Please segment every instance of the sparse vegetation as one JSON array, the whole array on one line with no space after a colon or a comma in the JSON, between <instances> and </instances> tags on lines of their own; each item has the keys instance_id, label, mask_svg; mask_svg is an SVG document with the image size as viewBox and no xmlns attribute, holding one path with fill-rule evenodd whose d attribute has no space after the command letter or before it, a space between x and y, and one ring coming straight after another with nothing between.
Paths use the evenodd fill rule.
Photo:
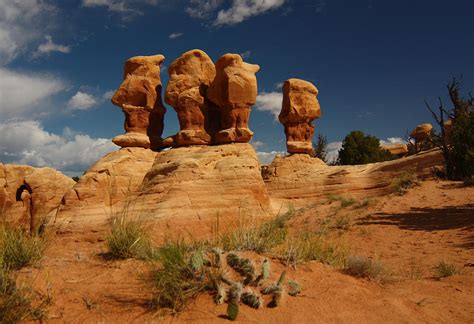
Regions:
<instances>
[{"instance_id":1,"label":"sparse vegetation","mask_svg":"<svg viewBox=\"0 0 474 324\"><path fill-rule=\"evenodd\" d=\"M373 260L367 257L363 256L351 256L347 258L346 271L349 274L356 277L372 279L373 280L379 279L384 272L384 267L380 260L376 258Z\"/></svg>"},{"instance_id":2,"label":"sparse vegetation","mask_svg":"<svg viewBox=\"0 0 474 324\"><path fill-rule=\"evenodd\" d=\"M328 196L327 194L328 201L331 203L337 201L338 201L341 203L341 207L345 208L350 206L356 204L357 200L351 197L344 197L339 195L329 194Z\"/></svg>"},{"instance_id":3,"label":"sparse vegetation","mask_svg":"<svg viewBox=\"0 0 474 324\"><path fill-rule=\"evenodd\" d=\"M399 195L403 195L411 188L418 184L417 177L415 171L406 171L402 173L393 181L392 186L395 192L399 194Z\"/></svg>"},{"instance_id":4,"label":"sparse vegetation","mask_svg":"<svg viewBox=\"0 0 474 324\"><path fill-rule=\"evenodd\" d=\"M153 251L148 233L145 228L144 225L137 220L130 220L124 217L119 218L114 220L111 232L106 240L108 252L107 256L114 259L141 258L146 258L153 254Z\"/></svg>"},{"instance_id":5,"label":"sparse vegetation","mask_svg":"<svg viewBox=\"0 0 474 324\"><path fill-rule=\"evenodd\" d=\"M442 277L442 278L460 274L462 273L460 269L458 267L451 263L449 263L445 261L440 261L436 266L436 271L438 275L438 276Z\"/></svg>"},{"instance_id":6,"label":"sparse vegetation","mask_svg":"<svg viewBox=\"0 0 474 324\"><path fill-rule=\"evenodd\" d=\"M419 280L423 278L423 273L424 275L423 269L419 263L416 257L412 257L409 262L408 267L408 272L407 274L409 279L415 280Z\"/></svg>"},{"instance_id":7,"label":"sparse vegetation","mask_svg":"<svg viewBox=\"0 0 474 324\"><path fill-rule=\"evenodd\" d=\"M31 236L21 230L4 225L0 225L0 323L18 323L26 319L36 320L43 319L46 315L46 301L39 298L33 289L26 284L20 287L17 283L15 276L14 271L35 263L41 258L45 245L45 238L34 235Z\"/></svg>"},{"instance_id":8,"label":"sparse vegetation","mask_svg":"<svg viewBox=\"0 0 474 324\"><path fill-rule=\"evenodd\" d=\"M331 226L335 229L345 231L349 230L352 224L352 220L351 220L350 216L346 215L339 215L335 216L333 225Z\"/></svg>"},{"instance_id":9,"label":"sparse vegetation","mask_svg":"<svg viewBox=\"0 0 474 324\"><path fill-rule=\"evenodd\" d=\"M313 143L313 150L311 156L317 158L321 159L322 161L326 161L327 151L327 138L323 135L320 133L318 133L317 139L316 143Z\"/></svg>"}]
</instances>

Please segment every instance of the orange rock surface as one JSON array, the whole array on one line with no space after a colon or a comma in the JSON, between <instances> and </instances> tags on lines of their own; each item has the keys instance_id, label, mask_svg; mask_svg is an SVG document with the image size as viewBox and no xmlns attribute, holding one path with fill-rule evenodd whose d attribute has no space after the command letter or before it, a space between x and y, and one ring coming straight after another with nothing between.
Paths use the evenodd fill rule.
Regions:
<instances>
[{"instance_id":1,"label":"orange rock surface","mask_svg":"<svg viewBox=\"0 0 474 324\"><path fill-rule=\"evenodd\" d=\"M255 75L261 68L257 65L244 62L241 56L237 54L224 54L216 63L216 77L208 88L207 95L208 99L219 107L221 122L220 128L216 135L216 143L249 142L253 136L253 132L248 128L248 123L252 104L255 104L257 95L257 80Z\"/></svg>"},{"instance_id":2,"label":"orange rock surface","mask_svg":"<svg viewBox=\"0 0 474 324\"><path fill-rule=\"evenodd\" d=\"M321 113L319 102L316 97L318 93L317 88L309 82L302 80L293 78L286 81L283 86L283 103L279 118L280 122L284 125L285 129L287 149L288 153L303 153L310 154L312 150L312 141L314 130L313 120L320 117Z\"/></svg>"},{"instance_id":3,"label":"orange rock surface","mask_svg":"<svg viewBox=\"0 0 474 324\"><path fill-rule=\"evenodd\" d=\"M129 147L158 148L161 144L161 137L163 130L163 118L166 110L161 100L161 91L162 87L160 75L160 67L165 58L162 54L152 56L138 56L128 59L125 64L124 71L124 80L114 95L111 100L113 104L121 108L125 115L125 122L124 127L127 134L116 136L113 140L114 143L122 147Z\"/></svg>"}]
</instances>

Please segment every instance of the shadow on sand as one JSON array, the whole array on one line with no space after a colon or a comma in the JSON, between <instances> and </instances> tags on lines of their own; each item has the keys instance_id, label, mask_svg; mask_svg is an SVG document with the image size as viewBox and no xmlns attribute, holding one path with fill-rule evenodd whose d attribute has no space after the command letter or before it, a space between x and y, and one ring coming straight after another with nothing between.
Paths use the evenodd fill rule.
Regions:
<instances>
[{"instance_id":1,"label":"shadow on sand","mask_svg":"<svg viewBox=\"0 0 474 324\"><path fill-rule=\"evenodd\" d=\"M431 232L435 231L452 230L459 229L466 233L465 242L458 246L469 249L474 249L474 204L468 204L463 206L439 208L412 208L410 212L399 214L394 214L380 213L365 217L358 222L362 225L388 225L397 226L401 229L405 230L422 231L427 231Z\"/></svg>"}]
</instances>

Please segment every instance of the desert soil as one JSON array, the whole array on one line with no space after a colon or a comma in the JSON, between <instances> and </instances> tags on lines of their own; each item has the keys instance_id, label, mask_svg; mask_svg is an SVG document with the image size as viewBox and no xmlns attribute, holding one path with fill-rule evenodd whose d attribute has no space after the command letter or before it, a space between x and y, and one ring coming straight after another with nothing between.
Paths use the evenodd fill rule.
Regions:
<instances>
[{"instance_id":1,"label":"desert soil","mask_svg":"<svg viewBox=\"0 0 474 324\"><path fill-rule=\"evenodd\" d=\"M387 275L382 281L355 278L336 268L315 261L288 269L287 278L298 280L303 286L303 293L297 297L286 296L281 307L255 310L242 306L237 321L261 323L319 323L323 322L354 323L379 323L384 322L409 323L474 323L474 187L463 187L461 183L429 180L411 189L404 196L392 195L371 199L368 205L358 208L354 206L340 207L340 203L327 201L309 205L296 213L290 224L292 230L317 230L337 217L349 219L347 229L333 230L332 236L348 247L350 255L365 256L382 261ZM161 317L149 309L150 291L143 279L149 268L148 263L136 260L107 261L99 254L104 251L108 228L80 234L68 232L58 232L52 235L43 259L39 265L21 270L21 278L34 284L40 293L52 297L48 322L75 323L124 322L197 322L202 323L225 322L226 305L215 306L210 296L202 295L179 315ZM440 279L434 266L441 261L453 263L462 270L462 274ZM274 277L285 267L276 260L272 260ZM192 231L200 227L190 224ZM199 235L208 228L201 227Z\"/></svg>"}]
</instances>

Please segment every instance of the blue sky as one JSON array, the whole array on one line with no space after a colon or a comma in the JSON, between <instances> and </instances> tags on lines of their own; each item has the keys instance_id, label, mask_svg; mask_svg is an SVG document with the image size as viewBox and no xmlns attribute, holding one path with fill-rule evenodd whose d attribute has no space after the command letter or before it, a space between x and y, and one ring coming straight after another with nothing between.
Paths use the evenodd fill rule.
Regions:
<instances>
[{"instance_id":1,"label":"blue sky","mask_svg":"<svg viewBox=\"0 0 474 324\"><path fill-rule=\"evenodd\" d=\"M463 76L463 89L474 90L474 2L466 0L438 1L312 0L34 0L0 0L0 162L54 167L69 174L80 174L102 155L118 148L109 141L114 136L123 133L123 113L109 102L110 94L121 83L124 61L131 56L161 54L166 56L162 77L164 87L168 79L166 68L173 60L186 51L196 48L206 51L215 62L224 53L239 53L250 63L260 64L261 70L257 73L259 96L251 115L250 127L255 132L254 145L265 162L277 152L285 151L283 127L274 119L281 107L280 83L292 76L313 82L318 88L323 117L315 122L317 132L323 132L336 150L344 136L352 130L358 129L383 139L404 137L407 131L424 122L431 122L431 118L424 106L425 99L434 104L438 96L446 97L445 83L454 76ZM172 135L179 129L174 108L167 107L164 136Z\"/></svg>"}]
</instances>

